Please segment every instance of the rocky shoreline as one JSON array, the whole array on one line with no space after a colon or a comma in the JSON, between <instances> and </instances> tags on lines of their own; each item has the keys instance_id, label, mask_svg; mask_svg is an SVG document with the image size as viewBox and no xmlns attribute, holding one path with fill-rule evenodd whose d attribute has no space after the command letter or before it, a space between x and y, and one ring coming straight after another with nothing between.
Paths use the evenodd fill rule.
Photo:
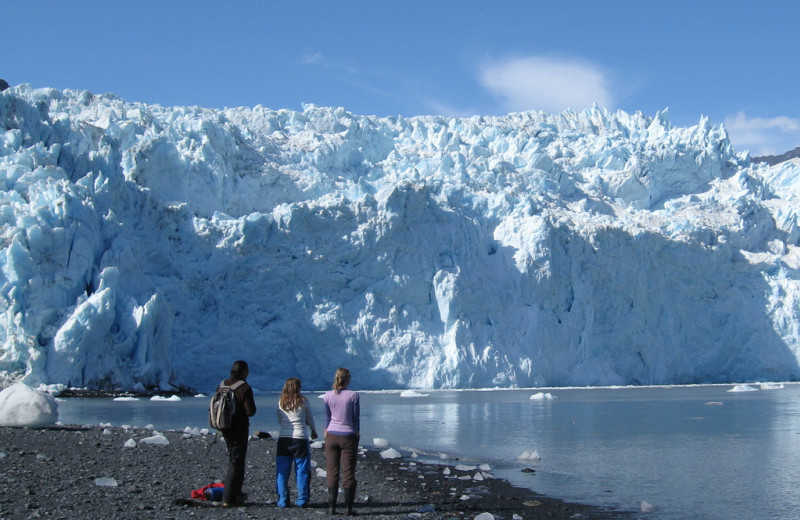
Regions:
<instances>
[{"instance_id":1,"label":"rocky shoreline","mask_svg":"<svg viewBox=\"0 0 800 520\"><path fill-rule=\"evenodd\" d=\"M224 477L227 458L224 442L195 430L183 432L155 432L147 429L62 425L43 429L0 427L0 519L56 518L61 519L145 519L162 520L192 518L326 518L326 480L312 474L311 507L279 509L275 504L275 439L252 437L249 447L245 488L249 501L241 507L223 508L217 503L190 499L191 492ZM378 451L364 450L358 461L357 473L358 485L356 509L359 516L378 519L564 519L630 519L641 515L564 502L515 487L501 479L474 480L475 471L460 471L451 465L422 464L409 459L383 459ZM324 469L324 449L312 449L312 458L318 468Z\"/></svg>"}]
</instances>

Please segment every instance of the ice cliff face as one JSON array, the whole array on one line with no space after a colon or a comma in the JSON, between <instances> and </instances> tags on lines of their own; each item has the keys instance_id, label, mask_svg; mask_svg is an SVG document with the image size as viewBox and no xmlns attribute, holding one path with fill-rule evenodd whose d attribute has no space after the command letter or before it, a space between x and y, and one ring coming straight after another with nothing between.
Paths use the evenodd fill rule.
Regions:
<instances>
[{"instance_id":1,"label":"ice cliff face","mask_svg":"<svg viewBox=\"0 0 800 520\"><path fill-rule=\"evenodd\" d=\"M647 384L799 379L800 331L799 167L755 165L732 149L724 130L704 120L692 128L673 128L663 112L652 118L600 109L551 115L537 112L463 119L438 117L376 118L311 105L302 112L261 108L216 110L131 104L112 96L18 86L0 93L0 268L0 375L4 380L107 389L213 388L238 358L250 361L252 385L261 390L278 390L287 376L299 376L307 389L328 387L336 366L350 367L357 388Z\"/></svg>"}]
</instances>

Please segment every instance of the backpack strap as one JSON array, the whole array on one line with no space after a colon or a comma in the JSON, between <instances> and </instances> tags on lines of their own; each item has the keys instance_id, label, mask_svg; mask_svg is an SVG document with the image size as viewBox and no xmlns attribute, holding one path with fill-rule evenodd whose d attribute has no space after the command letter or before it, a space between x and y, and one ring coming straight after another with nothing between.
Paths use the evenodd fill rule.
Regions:
<instances>
[{"instance_id":1,"label":"backpack strap","mask_svg":"<svg viewBox=\"0 0 800 520\"><path fill-rule=\"evenodd\" d=\"M237 389L244 384L245 384L245 381L244 380L240 380L230 385L230 388L235 391Z\"/></svg>"}]
</instances>

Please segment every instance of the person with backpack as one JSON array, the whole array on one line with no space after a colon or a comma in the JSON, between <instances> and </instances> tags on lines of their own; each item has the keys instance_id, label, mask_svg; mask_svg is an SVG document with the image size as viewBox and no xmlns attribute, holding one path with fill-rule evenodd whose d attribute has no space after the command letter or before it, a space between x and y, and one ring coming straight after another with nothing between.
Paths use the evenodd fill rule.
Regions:
<instances>
[{"instance_id":1,"label":"person with backpack","mask_svg":"<svg viewBox=\"0 0 800 520\"><path fill-rule=\"evenodd\" d=\"M230 378L223 381L217 389L217 394L226 387L233 388L233 412L230 418L230 426L220 429L228 450L229 459L222 502L223 507L229 507L243 503L246 497L242 492L245 473L245 466L249 434L249 420L256 412L256 406L252 389L246 381L249 371L247 362L242 360L236 360L230 372Z\"/></svg>"},{"instance_id":2,"label":"person with backpack","mask_svg":"<svg viewBox=\"0 0 800 520\"><path fill-rule=\"evenodd\" d=\"M325 393L323 398L325 406L326 424L324 433L328 494L329 514L335 514L339 488L340 470L347 514L352 516L356 514L353 509L356 489L355 471L360 433L360 399L358 393L348 389L351 377L348 369L340 368L336 371L332 390Z\"/></svg>"},{"instance_id":3,"label":"person with backpack","mask_svg":"<svg viewBox=\"0 0 800 520\"><path fill-rule=\"evenodd\" d=\"M290 377L285 382L279 401L277 409L277 416L280 428L277 444L276 459L276 480L278 496L277 507L284 508L289 505L289 478L293 463L295 468L297 491L296 507L306 508L310 497L310 485L311 463L309 440L306 427L310 428L310 439L317 439L317 434L309 403L306 397L300 394L301 382L298 378Z\"/></svg>"}]
</instances>

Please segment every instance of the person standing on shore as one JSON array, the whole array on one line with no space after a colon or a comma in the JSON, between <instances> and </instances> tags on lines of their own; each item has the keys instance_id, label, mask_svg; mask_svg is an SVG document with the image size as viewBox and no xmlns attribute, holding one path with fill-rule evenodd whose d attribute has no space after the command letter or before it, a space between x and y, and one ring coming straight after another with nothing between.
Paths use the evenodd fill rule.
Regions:
<instances>
[{"instance_id":1,"label":"person standing on shore","mask_svg":"<svg viewBox=\"0 0 800 520\"><path fill-rule=\"evenodd\" d=\"M236 360L230 372L230 378L223 381L224 385L231 386L241 381L234 391L234 398L236 406L232 419L232 426L221 431L228 450L229 459L223 495L223 507L230 507L244 502L246 497L242 492L245 473L245 467L249 433L249 418L257 412L252 387L245 381L250 372L247 362L242 360Z\"/></svg>"},{"instance_id":2,"label":"person standing on shore","mask_svg":"<svg viewBox=\"0 0 800 520\"><path fill-rule=\"evenodd\" d=\"M351 377L348 369L340 368L336 371L332 390L325 393L323 398L325 406L326 424L324 431L329 510L329 514L336 514L336 506L338 495L340 472L348 515L355 515L353 508L356 489L355 471L360 433L360 405L358 393L348 389Z\"/></svg>"},{"instance_id":3,"label":"person standing on shore","mask_svg":"<svg viewBox=\"0 0 800 520\"><path fill-rule=\"evenodd\" d=\"M297 492L296 506L306 508L310 497L310 484L311 462L309 442L306 426L310 427L311 439L317 439L317 434L313 418L308 400L301 393L301 380L291 377L286 380L279 401L277 409L277 416L280 428L276 456L276 479L278 498L277 506L285 509L289 504L289 478L293 462L295 469Z\"/></svg>"}]
</instances>

